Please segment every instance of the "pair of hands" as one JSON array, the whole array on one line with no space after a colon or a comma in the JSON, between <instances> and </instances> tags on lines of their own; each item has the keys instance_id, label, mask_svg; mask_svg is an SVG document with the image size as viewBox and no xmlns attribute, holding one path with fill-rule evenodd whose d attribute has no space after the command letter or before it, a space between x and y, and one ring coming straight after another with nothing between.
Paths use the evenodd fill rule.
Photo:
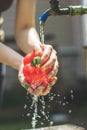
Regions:
<instances>
[{"instance_id":1,"label":"pair of hands","mask_svg":"<svg viewBox=\"0 0 87 130\"><path fill-rule=\"evenodd\" d=\"M42 53L41 60L42 70L44 71L48 68L53 65L53 67L52 71L49 72L48 77L52 77L53 81L52 79L51 85L53 86L55 83L57 79L56 75L57 75L59 64L58 66L57 53L56 52L51 45L46 45L44 44L39 46L40 48L38 51L37 46L33 48L35 49L33 50L35 50L37 54L40 53ZM51 88L49 84L46 89L43 91L43 89L45 89L40 86L35 90L34 91L31 87L27 88L27 91L32 94L35 95L39 96L42 95L47 95L50 91L52 87ZM26 84L28 87L28 84L23 73L24 64L22 63L20 67L19 74L18 73L19 80L21 84L25 89L26 87L25 88ZM44 65L44 62L47 58L48 56L49 58L49 59Z\"/></svg>"}]
</instances>

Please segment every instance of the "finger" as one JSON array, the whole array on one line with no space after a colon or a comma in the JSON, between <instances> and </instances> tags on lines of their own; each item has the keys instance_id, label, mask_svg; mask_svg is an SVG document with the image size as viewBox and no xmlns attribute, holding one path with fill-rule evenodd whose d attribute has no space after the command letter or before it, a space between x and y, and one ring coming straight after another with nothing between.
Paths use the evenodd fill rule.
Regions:
<instances>
[{"instance_id":1,"label":"finger","mask_svg":"<svg viewBox=\"0 0 87 130\"><path fill-rule=\"evenodd\" d=\"M25 78L23 74L19 74L18 77L19 80L22 86L24 87L26 83Z\"/></svg>"},{"instance_id":2,"label":"finger","mask_svg":"<svg viewBox=\"0 0 87 130\"><path fill-rule=\"evenodd\" d=\"M44 71L51 66L54 65L57 60L57 55L56 57L54 50L51 55L49 60L47 60L49 61L45 63L42 67L42 68Z\"/></svg>"},{"instance_id":3,"label":"finger","mask_svg":"<svg viewBox=\"0 0 87 130\"><path fill-rule=\"evenodd\" d=\"M39 86L36 90L35 95L38 96L42 95L42 92L44 88L43 86Z\"/></svg>"},{"instance_id":4,"label":"finger","mask_svg":"<svg viewBox=\"0 0 87 130\"><path fill-rule=\"evenodd\" d=\"M42 46L41 42L38 42L36 39L36 43L35 43L31 45L33 50L35 50L37 52L38 51L42 51L41 45Z\"/></svg>"},{"instance_id":5,"label":"finger","mask_svg":"<svg viewBox=\"0 0 87 130\"><path fill-rule=\"evenodd\" d=\"M42 93L43 96L47 95L50 91L51 89L50 85L47 86L47 87Z\"/></svg>"},{"instance_id":6,"label":"finger","mask_svg":"<svg viewBox=\"0 0 87 130\"><path fill-rule=\"evenodd\" d=\"M54 86L57 80L57 77L53 77L51 82L50 85L51 89L53 85Z\"/></svg>"},{"instance_id":7,"label":"finger","mask_svg":"<svg viewBox=\"0 0 87 130\"><path fill-rule=\"evenodd\" d=\"M36 55L42 54L42 47L41 46L37 44L37 47L36 44L33 48L33 49L36 53Z\"/></svg>"},{"instance_id":8,"label":"finger","mask_svg":"<svg viewBox=\"0 0 87 130\"><path fill-rule=\"evenodd\" d=\"M30 86L27 91L31 94L34 95L34 92L32 88Z\"/></svg>"},{"instance_id":9,"label":"finger","mask_svg":"<svg viewBox=\"0 0 87 130\"><path fill-rule=\"evenodd\" d=\"M53 70L50 72L48 76L51 77L53 77L57 75L59 66L59 64L57 60L54 65Z\"/></svg>"},{"instance_id":10,"label":"finger","mask_svg":"<svg viewBox=\"0 0 87 130\"><path fill-rule=\"evenodd\" d=\"M44 49L43 54L41 58L42 64L44 63L47 58L51 55L53 49L51 45L44 45Z\"/></svg>"}]
</instances>

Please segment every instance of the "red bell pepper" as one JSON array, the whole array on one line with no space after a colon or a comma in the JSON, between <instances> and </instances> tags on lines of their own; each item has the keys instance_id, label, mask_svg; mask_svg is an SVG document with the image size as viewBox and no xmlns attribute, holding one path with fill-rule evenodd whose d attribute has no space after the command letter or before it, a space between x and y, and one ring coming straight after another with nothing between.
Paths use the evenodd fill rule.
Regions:
<instances>
[{"instance_id":1,"label":"red bell pepper","mask_svg":"<svg viewBox=\"0 0 87 130\"><path fill-rule=\"evenodd\" d=\"M53 69L53 65L45 70L45 72L43 72L42 67L43 66L38 66L39 63L40 65L40 60L42 55L41 54L37 55L34 50L33 52L25 56L23 61L24 65L23 69L23 73L27 82L32 89L36 89L40 86L44 86L44 90L42 91L46 90L47 86L51 84L51 80L48 76L48 75ZM49 59L48 57L45 61L45 64Z\"/></svg>"}]
</instances>

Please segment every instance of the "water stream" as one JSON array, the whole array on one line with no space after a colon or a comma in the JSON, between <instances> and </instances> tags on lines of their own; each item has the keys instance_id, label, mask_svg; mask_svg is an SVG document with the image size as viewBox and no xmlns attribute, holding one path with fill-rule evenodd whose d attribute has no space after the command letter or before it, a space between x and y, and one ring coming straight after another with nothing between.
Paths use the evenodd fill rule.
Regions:
<instances>
[{"instance_id":1,"label":"water stream","mask_svg":"<svg viewBox=\"0 0 87 130\"><path fill-rule=\"evenodd\" d=\"M38 103L38 97L37 96L33 96L32 100L33 98L33 101L31 107L34 107L34 111L32 119L32 128L35 129L36 125L36 124L38 120L37 119L38 115L37 111L38 113L38 107L37 109Z\"/></svg>"},{"instance_id":2,"label":"water stream","mask_svg":"<svg viewBox=\"0 0 87 130\"><path fill-rule=\"evenodd\" d=\"M43 45L45 42L44 29L44 25L40 25L40 40Z\"/></svg>"},{"instance_id":3,"label":"water stream","mask_svg":"<svg viewBox=\"0 0 87 130\"><path fill-rule=\"evenodd\" d=\"M32 103L30 107L30 109L33 109L32 122L31 120L32 128L35 129L38 121L38 118L42 118L41 117L38 113L38 100L39 100L42 106L41 111L42 117L43 115L45 119L48 120L49 120L47 114L45 112L45 101L43 96L38 97L34 95L33 97L32 95ZM44 26L42 25L40 25L40 39L42 44L46 43L45 42L44 37ZM24 106L25 110L27 107L26 103ZM27 113L27 116L30 116L30 113ZM42 123L43 123L43 122L42 121Z\"/></svg>"},{"instance_id":4,"label":"water stream","mask_svg":"<svg viewBox=\"0 0 87 130\"><path fill-rule=\"evenodd\" d=\"M46 108L45 101L43 96L38 97L34 95L35 96L31 96L31 101L32 99L31 103L30 108L31 111L26 114L27 117L30 117L32 114L31 126L32 124L32 129L35 129L37 125L39 119L41 119L43 116L44 120L49 121L49 114L50 113L46 112ZM26 103L24 106L25 111L26 110L27 110L28 107ZM44 125L44 122L40 120L41 124L42 125ZM39 107L39 102L41 107L40 109ZM28 100L30 100L29 98Z\"/></svg>"},{"instance_id":5,"label":"water stream","mask_svg":"<svg viewBox=\"0 0 87 130\"><path fill-rule=\"evenodd\" d=\"M32 119L32 128L35 129L37 121L38 113L37 114L38 110L37 112L38 107L37 109L38 102L38 98L39 97L35 96L33 98L32 106L34 106L34 111ZM44 33L44 26L42 25L40 25L40 39L42 44L46 43L45 42ZM40 102L42 103L42 111L41 112L43 116L45 116L46 119L48 119L47 115L46 117L45 108L45 103L44 98L43 96L41 100L40 98Z\"/></svg>"}]
</instances>

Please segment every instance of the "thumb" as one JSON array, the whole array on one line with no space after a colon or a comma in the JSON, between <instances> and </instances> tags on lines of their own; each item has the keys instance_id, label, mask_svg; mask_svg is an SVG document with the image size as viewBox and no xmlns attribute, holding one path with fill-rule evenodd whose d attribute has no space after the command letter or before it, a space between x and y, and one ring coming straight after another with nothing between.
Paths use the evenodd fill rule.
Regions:
<instances>
[{"instance_id":1,"label":"thumb","mask_svg":"<svg viewBox=\"0 0 87 130\"><path fill-rule=\"evenodd\" d=\"M35 51L37 55L40 54L42 54L42 47L41 46L37 44L34 48L34 52Z\"/></svg>"}]
</instances>

